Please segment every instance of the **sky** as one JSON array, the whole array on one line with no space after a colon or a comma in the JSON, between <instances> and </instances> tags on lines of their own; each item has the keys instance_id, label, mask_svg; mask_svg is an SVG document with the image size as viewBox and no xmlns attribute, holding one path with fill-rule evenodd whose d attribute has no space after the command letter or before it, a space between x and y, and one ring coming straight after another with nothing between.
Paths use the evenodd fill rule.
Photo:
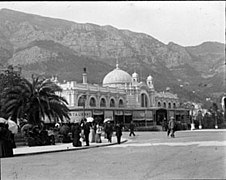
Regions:
<instances>
[{"instance_id":1,"label":"sky","mask_svg":"<svg viewBox=\"0 0 226 180\"><path fill-rule=\"evenodd\" d=\"M195 46L207 41L213 41L225 43L225 1L146 1L0 1L0 9L5 8L43 16L68 20L78 23L91 23L99 25L110 25L120 29L127 29L136 32L145 33L153 37L166 44L173 42L183 46Z\"/></svg>"}]
</instances>

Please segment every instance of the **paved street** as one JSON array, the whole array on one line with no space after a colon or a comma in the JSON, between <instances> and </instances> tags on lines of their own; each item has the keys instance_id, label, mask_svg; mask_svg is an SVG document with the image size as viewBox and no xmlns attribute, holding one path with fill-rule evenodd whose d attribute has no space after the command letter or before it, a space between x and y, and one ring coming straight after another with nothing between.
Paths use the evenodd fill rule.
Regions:
<instances>
[{"instance_id":1,"label":"paved street","mask_svg":"<svg viewBox=\"0 0 226 180\"><path fill-rule=\"evenodd\" d=\"M119 180L117 179L129 180L170 179L226 179L226 131L182 131L176 132L176 138L172 138L166 137L166 132L136 132L137 136L133 137L129 137L127 132L123 132L123 137L128 139L128 142L118 145L73 151L53 153L18 157L1 159L1 166L2 180L20 179L23 180L43 180L41 179L68 180L74 179L83 180L87 180L91 179L98 180Z\"/></svg>"}]
</instances>

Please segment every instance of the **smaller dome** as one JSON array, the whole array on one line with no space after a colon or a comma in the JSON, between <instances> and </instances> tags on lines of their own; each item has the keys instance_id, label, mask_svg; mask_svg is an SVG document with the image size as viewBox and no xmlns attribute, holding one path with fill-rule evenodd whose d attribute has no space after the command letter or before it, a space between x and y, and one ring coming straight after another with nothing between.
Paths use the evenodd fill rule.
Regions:
<instances>
[{"instance_id":1,"label":"smaller dome","mask_svg":"<svg viewBox=\"0 0 226 180\"><path fill-rule=\"evenodd\" d=\"M137 78L138 76L138 75L135 71L132 75L132 78Z\"/></svg>"},{"instance_id":2,"label":"smaller dome","mask_svg":"<svg viewBox=\"0 0 226 180\"><path fill-rule=\"evenodd\" d=\"M153 79L151 75L150 74L147 78L147 80L152 80Z\"/></svg>"}]
</instances>

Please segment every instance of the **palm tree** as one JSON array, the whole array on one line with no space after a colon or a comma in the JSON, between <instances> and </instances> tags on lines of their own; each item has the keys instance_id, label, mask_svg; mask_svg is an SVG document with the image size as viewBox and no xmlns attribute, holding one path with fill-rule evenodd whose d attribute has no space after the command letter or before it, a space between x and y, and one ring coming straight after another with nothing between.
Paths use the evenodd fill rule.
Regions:
<instances>
[{"instance_id":1,"label":"palm tree","mask_svg":"<svg viewBox=\"0 0 226 180\"><path fill-rule=\"evenodd\" d=\"M69 110L66 105L68 104L66 100L62 97L56 94L56 92L60 92L63 90L56 84L48 79L41 79L40 77L36 77L32 76L32 80L31 82L26 79L24 79L17 85L9 89L5 90L3 98L3 106L2 108L6 115L6 117L10 117L15 120L16 118L20 118L27 119L29 124L38 125L47 117L51 120L52 118L55 122L59 119L63 120L64 118L69 119L69 115L68 114Z\"/></svg>"}]
</instances>

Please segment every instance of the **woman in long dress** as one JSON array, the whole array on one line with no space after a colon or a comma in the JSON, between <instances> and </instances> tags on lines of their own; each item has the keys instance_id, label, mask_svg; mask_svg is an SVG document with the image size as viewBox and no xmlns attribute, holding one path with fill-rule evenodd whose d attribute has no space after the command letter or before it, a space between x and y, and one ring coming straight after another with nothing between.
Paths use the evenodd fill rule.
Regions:
<instances>
[{"instance_id":1,"label":"woman in long dress","mask_svg":"<svg viewBox=\"0 0 226 180\"><path fill-rule=\"evenodd\" d=\"M101 138L102 128L103 127L99 125L101 124L97 124L96 127L97 128L96 131L96 143L102 143Z\"/></svg>"},{"instance_id":2,"label":"woman in long dress","mask_svg":"<svg viewBox=\"0 0 226 180\"><path fill-rule=\"evenodd\" d=\"M96 130L96 126L95 122L92 122L91 131L91 143L94 143L95 142Z\"/></svg>"}]
</instances>

